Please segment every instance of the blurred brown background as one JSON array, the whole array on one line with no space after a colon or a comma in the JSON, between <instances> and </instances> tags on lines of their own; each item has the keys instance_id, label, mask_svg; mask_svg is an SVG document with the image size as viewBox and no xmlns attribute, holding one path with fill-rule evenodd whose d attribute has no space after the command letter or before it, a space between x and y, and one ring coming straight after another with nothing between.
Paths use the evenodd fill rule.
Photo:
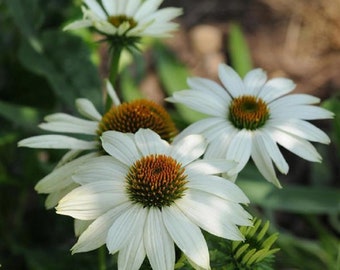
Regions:
<instances>
[{"instance_id":1,"label":"blurred brown background","mask_svg":"<svg viewBox=\"0 0 340 270\"><path fill-rule=\"evenodd\" d=\"M165 5L180 6L184 8L184 14L181 18L182 29L169 42L182 60L189 65L194 74L208 76L216 79L216 65L222 61L228 62L228 56L226 50L226 41L228 34L230 22L235 21L239 22L244 30L249 45L254 66L267 70L270 76L280 76L289 77L297 83L297 92L306 92L316 95L324 99L339 91L340 87L340 0L213 0L166 0Z\"/></svg>"}]
</instances>

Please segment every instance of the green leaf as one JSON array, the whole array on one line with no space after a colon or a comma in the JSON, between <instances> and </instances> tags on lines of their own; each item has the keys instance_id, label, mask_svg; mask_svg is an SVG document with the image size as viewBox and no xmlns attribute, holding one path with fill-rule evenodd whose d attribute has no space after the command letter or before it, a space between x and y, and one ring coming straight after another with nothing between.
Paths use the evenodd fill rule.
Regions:
<instances>
[{"instance_id":1,"label":"green leaf","mask_svg":"<svg viewBox=\"0 0 340 270\"><path fill-rule=\"evenodd\" d=\"M37 30L40 26L42 24L43 14L39 7L39 1L37 0L24 1L20 0L7 0L6 3L9 10L17 26L22 34L27 40L30 45L38 52L42 52L42 46L37 36Z\"/></svg>"},{"instance_id":2,"label":"green leaf","mask_svg":"<svg viewBox=\"0 0 340 270\"><path fill-rule=\"evenodd\" d=\"M166 93L170 96L177 91L183 90L188 88L186 81L190 74L188 70L184 64L180 63L173 53L172 53L161 44L154 45L154 51L157 68L158 75ZM181 119L190 124L198 120L202 119L205 115L190 109L184 105L175 103L175 106L179 114Z\"/></svg>"},{"instance_id":3,"label":"green leaf","mask_svg":"<svg viewBox=\"0 0 340 270\"><path fill-rule=\"evenodd\" d=\"M340 95L339 95L325 101L322 103L322 107L331 111L336 115L332 121L332 135L331 133L332 141L334 141L335 142L338 148L339 151L340 149L340 123L339 119L340 115Z\"/></svg>"},{"instance_id":4,"label":"green leaf","mask_svg":"<svg viewBox=\"0 0 340 270\"><path fill-rule=\"evenodd\" d=\"M255 248L254 248L250 250L243 256L242 261L242 263L245 265L247 265L248 260L250 259L253 254L255 254L256 250Z\"/></svg>"},{"instance_id":5,"label":"green leaf","mask_svg":"<svg viewBox=\"0 0 340 270\"><path fill-rule=\"evenodd\" d=\"M230 55L231 64L238 74L242 77L253 68L253 66L249 49L244 33L240 25L236 23L232 23L230 26L230 29L228 41L228 47Z\"/></svg>"},{"instance_id":6,"label":"green leaf","mask_svg":"<svg viewBox=\"0 0 340 270\"><path fill-rule=\"evenodd\" d=\"M43 47L43 52L36 51L27 41L23 40L19 52L19 58L22 64L29 70L46 78L57 97L72 108L76 98L84 97L90 99L98 108L102 108L101 95L102 91L98 72L89 59L89 51L85 44L77 37L58 31L45 31L41 37L41 43Z\"/></svg>"},{"instance_id":7,"label":"green leaf","mask_svg":"<svg viewBox=\"0 0 340 270\"><path fill-rule=\"evenodd\" d=\"M145 98L144 96L139 89L135 82L132 78L130 74L127 72L122 72L120 78L120 83L122 91L121 90L122 102L128 102L136 99Z\"/></svg>"},{"instance_id":8,"label":"green leaf","mask_svg":"<svg viewBox=\"0 0 340 270\"><path fill-rule=\"evenodd\" d=\"M264 237L267 232L268 229L270 225L270 223L271 222L267 221L266 222L263 226L260 232L257 232L257 233L256 237L257 241L261 241L263 237Z\"/></svg>"},{"instance_id":9,"label":"green leaf","mask_svg":"<svg viewBox=\"0 0 340 270\"><path fill-rule=\"evenodd\" d=\"M240 258L241 255L248 249L249 245L248 242L247 244L243 244L237 251L234 256L236 259Z\"/></svg>"},{"instance_id":10,"label":"green leaf","mask_svg":"<svg viewBox=\"0 0 340 270\"><path fill-rule=\"evenodd\" d=\"M318 187L308 186L286 186L282 189L277 189L271 184L264 181L257 181L254 179L247 179L241 176L240 176L237 183L240 187L247 195L251 202L265 208L272 210L282 210L297 213L314 214L335 213L339 213L340 209L340 190L335 188Z\"/></svg>"},{"instance_id":11,"label":"green leaf","mask_svg":"<svg viewBox=\"0 0 340 270\"><path fill-rule=\"evenodd\" d=\"M133 69L129 66L125 67L120 74L120 93L122 97L122 101L126 102L141 98L146 98L140 90L138 86L141 81L145 76L146 68L144 59L139 55L134 55Z\"/></svg>"},{"instance_id":12,"label":"green leaf","mask_svg":"<svg viewBox=\"0 0 340 270\"><path fill-rule=\"evenodd\" d=\"M15 126L18 126L24 128L28 130L33 131L37 130L37 126L42 116L42 113L37 110L33 108L22 106L12 104L2 101L0 101L0 117L2 117L10 122Z\"/></svg>"}]
</instances>

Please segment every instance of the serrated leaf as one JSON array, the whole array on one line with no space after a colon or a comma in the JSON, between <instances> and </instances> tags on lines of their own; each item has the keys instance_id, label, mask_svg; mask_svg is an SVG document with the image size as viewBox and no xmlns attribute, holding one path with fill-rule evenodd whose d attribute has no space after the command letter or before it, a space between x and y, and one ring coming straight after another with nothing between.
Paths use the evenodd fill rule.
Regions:
<instances>
[{"instance_id":1,"label":"serrated leaf","mask_svg":"<svg viewBox=\"0 0 340 270\"><path fill-rule=\"evenodd\" d=\"M236 252L234 257L237 259L241 257L239 256L243 256L241 255L246 251L249 246L249 244L244 244L236 251L238 252Z\"/></svg>"},{"instance_id":2,"label":"serrated leaf","mask_svg":"<svg viewBox=\"0 0 340 270\"><path fill-rule=\"evenodd\" d=\"M248 261L247 264L248 266L252 265L252 264L260 261L267 256L268 250L260 249L262 250L258 250Z\"/></svg>"},{"instance_id":3,"label":"serrated leaf","mask_svg":"<svg viewBox=\"0 0 340 270\"><path fill-rule=\"evenodd\" d=\"M254 248L250 250L243 256L242 261L243 264L246 265L248 261L251 257L254 253L255 255L256 249Z\"/></svg>"},{"instance_id":4,"label":"serrated leaf","mask_svg":"<svg viewBox=\"0 0 340 270\"><path fill-rule=\"evenodd\" d=\"M266 239L263 243L263 247L266 249L270 249L270 248L277 239L279 235L278 233L275 233L273 234Z\"/></svg>"},{"instance_id":5,"label":"serrated leaf","mask_svg":"<svg viewBox=\"0 0 340 270\"><path fill-rule=\"evenodd\" d=\"M262 239L265 235L268 229L270 224L269 221L266 221L266 222L263 226L260 232L257 234L256 239L259 241L263 240Z\"/></svg>"},{"instance_id":6,"label":"serrated leaf","mask_svg":"<svg viewBox=\"0 0 340 270\"><path fill-rule=\"evenodd\" d=\"M232 241L232 250L236 250L239 245L240 247L240 243L241 245L242 241Z\"/></svg>"},{"instance_id":7,"label":"serrated leaf","mask_svg":"<svg viewBox=\"0 0 340 270\"><path fill-rule=\"evenodd\" d=\"M252 237L256 233L260 226L262 222L260 219L256 219L253 225L254 226L242 227L247 229L246 230L244 234L245 236L246 234L248 238Z\"/></svg>"}]
</instances>

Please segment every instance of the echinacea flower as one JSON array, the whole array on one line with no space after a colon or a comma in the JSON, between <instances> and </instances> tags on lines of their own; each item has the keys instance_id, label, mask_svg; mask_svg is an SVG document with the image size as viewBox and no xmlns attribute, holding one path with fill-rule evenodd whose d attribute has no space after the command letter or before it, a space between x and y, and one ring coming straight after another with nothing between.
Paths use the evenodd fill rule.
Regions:
<instances>
[{"instance_id":1,"label":"echinacea flower","mask_svg":"<svg viewBox=\"0 0 340 270\"><path fill-rule=\"evenodd\" d=\"M207 114L209 117L195 122L180 133L179 138L191 134L202 134L209 140L209 145L205 154L205 158L224 158L238 162L238 167L232 173L237 173L242 170L251 157L257 167L265 179L279 187L281 186L275 172L273 162L280 172L286 174L289 167L278 146L282 146L300 157L313 162L321 162L321 157L309 141L327 144L330 142L329 137L321 130L305 120L327 119L333 117L332 113L322 108L312 105L320 102L319 98L306 94L288 94L296 87L292 80L284 78L274 78L267 81L266 73L261 69L255 69L247 73L243 81L231 67L221 63L219 67L219 77L224 87L211 80L200 78L192 78L188 79L189 90L185 90L174 93L172 97L168 98L168 101L181 103L197 111Z\"/></svg>"},{"instance_id":2,"label":"echinacea flower","mask_svg":"<svg viewBox=\"0 0 340 270\"><path fill-rule=\"evenodd\" d=\"M61 198L78 185L72 181L72 174L79 166L89 158L104 154L99 138L102 133L108 130L114 130L126 133L134 133L140 128L150 128L160 135L164 139L170 141L177 132L176 128L170 116L163 107L150 100L142 99L120 104L120 102L114 90L108 81L107 86L108 93L113 101L114 106L102 116L96 109L90 100L82 98L76 100L76 106L80 114L88 119L76 117L63 113L56 113L45 117L46 123L39 124L39 127L45 130L61 133L79 134L83 136L82 140L73 136L56 134L35 136L21 140L18 144L20 146L34 148L65 149L70 149L54 170L49 174L38 182L35 188L39 193L44 193L49 194L46 201L46 208L53 208ZM91 152L85 155L80 156L84 151Z\"/></svg>"},{"instance_id":3,"label":"echinacea flower","mask_svg":"<svg viewBox=\"0 0 340 270\"><path fill-rule=\"evenodd\" d=\"M83 19L74 22L66 26L63 30L69 30L87 27L94 27L96 30L114 40L121 43L128 42L132 40L147 36L158 37L167 37L171 32L177 28L177 24L170 21L182 14L182 10L179 8L170 7L158 9L163 0L102 0L101 4L94 0L84 0L85 6L82 7Z\"/></svg>"},{"instance_id":4,"label":"echinacea flower","mask_svg":"<svg viewBox=\"0 0 340 270\"><path fill-rule=\"evenodd\" d=\"M98 157L83 165L72 178L81 185L61 199L57 207L57 213L70 216L82 220L94 220L80 236L77 243L72 248L73 253L91 251L105 244L111 254L118 252L118 269L138 270L146 255L154 270L173 270L175 262L175 243L194 266L200 269L210 269L208 248L200 228L219 237L241 241L243 237L236 225L251 226L250 216L239 203L249 203L244 193L232 182L215 175L227 171L233 167L235 163L222 160L199 160L206 147L206 142L202 135L190 135L174 144L170 144L163 140L154 132L148 129L141 129L133 135L112 131L103 132L102 137L103 148L111 155Z\"/></svg>"}]
</instances>

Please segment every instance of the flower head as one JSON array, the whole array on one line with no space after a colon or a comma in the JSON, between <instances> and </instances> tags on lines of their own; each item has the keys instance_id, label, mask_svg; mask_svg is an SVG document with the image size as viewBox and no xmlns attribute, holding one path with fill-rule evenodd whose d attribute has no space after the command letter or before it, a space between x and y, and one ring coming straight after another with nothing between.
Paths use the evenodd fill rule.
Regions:
<instances>
[{"instance_id":1,"label":"flower head","mask_svg":"<svg viewBox=\"0 0 340 270\"><path fill-rule=\"evenodd\" d=\"M210 116L193 124L180 133L179 139L189 134L202 134L208 139L209 143L205 156L207 158L224 158L238 162L238 166L234 173L241 171L251 157L262 175L269 181L280 187L273 164L274 163L280 172L286 174L289 167L280 150L278 144L304 159L311 161L320 161L321 157L310 142L330 143L329 137L322 131L305 120L325 119L334 117L332 113L322 108L312 105L319 102L318 98L305 94L287 94L295 88L295 84L291 80L283 78L276 78L268 80L265 72L261 69L255 69L249 72L242 81L239 76L233 69L223 63L219 67L219 77L224 87L210 80L201 78L192 78L187 81L191 89L176 92L168 101L182 103L195 110Z\"/></svg>"},{"instance_id":2,"label":"flower head","mask_svg":"<svg viewBox=\"0 0 340 270\"><path fill-rule=\"evenodd\" d=\"M114 130L126 133L134 133L140 128L150 128L160 135L163 139L170 141L177 132L176 128L170 116L163 107L150 100L143 99L121 104L114 91L110 83L106 86L109 94L115 105L106 114L102 115L98 112L92 102L84 98L76 100L76 105L79 113L87 119L78 118L64 113L56 113L45 117L46 123L42 123L39 127L45 130L66 133L83 135L85 139L79 139L74 136L60 135L59 134L34 136L20 141L17 145L26 147L37 148L71 149L60 162L54 171L39 181L35 188L40 193L45 193L50 194L46 202L46 206L50 208L55 206L59 199L65 195L77 185L72 180L72 173L86 160L94 156L103 155L103 150L99 138L102 133L109 130ZM81 157L77 157L84 151L90 151L90 153Z\"/></svg>"},{"instance_id":3,"label":"flower head","mask_svg":"<svg viewBox=\"0 0 340 270\"><path fill-rule=\"evenodd\" d=\"M248 199L240 189L232 182L215 175L230 170L235 164L224 160L203 160L197 159L204 153L206 142L201 135L191 135L171 145L162 139L154 132L148 129L141 129L133 135L110 131L104 132L102 136L103 148L112 156L104 156L93 158L74 175L74 180L81 185L65 196L58 204L57 213L70 216L82 220L94 220L91 224L80 236L78 241L73 248L73 252L87 252L105 244L111 254L118 252L118 269L139 269L146 255L153 269L174 270L175 254L174 244L183 251L188 260L201 269L210 269L207 244L199 227L213 234L227 239L242 240L243 238L236 225L251 225L250 216L239 204L248 203Z\"/></svg>"},{"instance_id":4,"label":"flower head","mask_svg":"<svg viewBox=\"0 0 340 270\"><path fill-rule=\"evenodd\" d=\"M83 14L84 16L82 20L76 21L66 26L65 30L77 29L92 26L98 31L116 42L129 42L144 36L163 37L169 36L169 33L177 28L177 24L170 21L182 13L181 8L175 8L169 7L161 9L158 9L163 0L102 0L100 5L96 0L84 0L85 6L82 7Z\"/></svg>"}]
</instances>

